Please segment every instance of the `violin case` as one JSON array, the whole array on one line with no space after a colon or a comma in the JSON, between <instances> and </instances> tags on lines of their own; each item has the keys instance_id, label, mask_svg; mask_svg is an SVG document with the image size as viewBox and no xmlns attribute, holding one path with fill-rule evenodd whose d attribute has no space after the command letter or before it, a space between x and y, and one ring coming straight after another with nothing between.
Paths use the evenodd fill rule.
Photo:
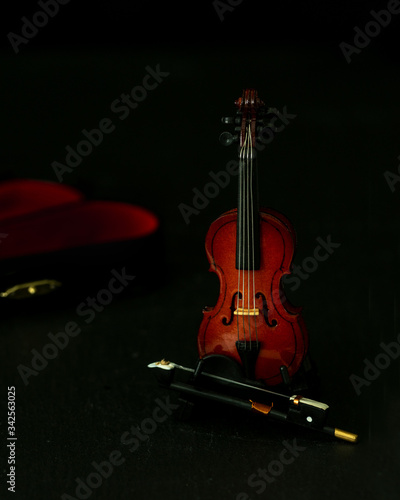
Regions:
<instances>
[{"instance_id":1,"label":"violin case","mask_svg":"<svg viewBox=\"0 0 400 500\"><path fill-rule=\"evenodd\" d=\"M157 215L145 208L127 203L87 199L79 189L55 182L27 179L13 179L0 182L0 308L7 310L17 302L19 311L22 303L44 304L79 300L108 287L111 278L116 277L123 286L118 286L118 293L150 287L163 275L164 259L164 244L160 221Z\"/></svg>"}]
</instances>

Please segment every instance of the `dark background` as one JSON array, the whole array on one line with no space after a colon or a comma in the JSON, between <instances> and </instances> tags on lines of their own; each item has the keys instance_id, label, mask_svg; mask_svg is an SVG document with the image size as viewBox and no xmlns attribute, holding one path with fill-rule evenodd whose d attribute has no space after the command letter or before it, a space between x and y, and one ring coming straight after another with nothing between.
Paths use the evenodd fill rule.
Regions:
<instances>
[{"instance_id":1,"label":"dark background","mask_svg":"<svg viewBox=\"0 0 400 500\"><path fill-rule=\"evenodd\" d=\"M181 498L186 499L234 499L241 491L253 498L397 498L400 436L399 361L393 361L358 397L349 378L352 374L363 376L365 358L372 362L381 351L380 342L392 342L398 334L399 188L392 192L383 174L397 171L399 147L399 15L348 64L338 46L342 41L353 43L355 25L363 29L371 19L370 10L386 9L387 1L329 2L314 1L269 3L244 0L221 22L211 2L107 2L79 3L72 0L16 55L6 37L11 32L20 33L22 15L30 19L39 8L35 2L19 2L2 13L0 97L2 106L0 163L2 177L25 177L58 182L50 163L65 160L65 146L79 143L82 129L94 129L102 118L112 118L117 127L74 172L63 177L66 184L84 186L92 198L124 201L148 207L161 217L166 241L166 264L161 284L145 292L117 298L45 369L25 387L15 367L30 364L32 349L42 349L49 332L61 331L67 322L76 319L75 307L84 299L77 289L75 302L28 313L5 314L7 306L2 303L1 340L2 401L9 385L17 386L17 499L60 499L64 492L75 497L76 478L84 479L93 471L92 462L108 460L111 451L119 449L126 460L90 497L101 499ZM151 416L157 398L165 396L145 366L163 357L192 366L196 359L196 338L203 305L216 303L218 280L209 274L203 243L209 225L218 215L236 205L235 179L186 225L177 205L192 204L193 188L203 189L210 180L209 172L222 170L235 152L219 145L220 117L232 113L233 102L245 87L254 87L267 104L297 115L263 152L259 160L260 198L263 204L283 212L293 222L298 238L295 265L312 255L318 238L330 238L341 246L288 297L302 307L310 337L311 353L318 366L322 384L321 400L331 405L331 424L361 434L356 446L287 426L256 419L229 410L224 414L210 412L185 424L169 417L133 454L120 442L121 434ZM110 111L110 103L142 82L147 66L156 67L171 74L122 122ZM294 440L305 449L261 495L247 484L248 477L278 458L284 442ZM2 498L10 496L5 487L7 467L2 465ZM6 432L6 406L2 404L1 429Z\"/></svg>"}]
</instances>

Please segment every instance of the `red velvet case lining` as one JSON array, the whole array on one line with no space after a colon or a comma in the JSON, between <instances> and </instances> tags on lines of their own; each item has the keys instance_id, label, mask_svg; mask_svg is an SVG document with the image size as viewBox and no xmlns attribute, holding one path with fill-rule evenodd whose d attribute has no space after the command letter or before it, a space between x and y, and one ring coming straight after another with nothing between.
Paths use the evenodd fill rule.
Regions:
<instances>
[{"instance_id":1,"label":"red velvet case lining","mask_svg":"<svg viewBox=\"0 0 400 500\"><path fill-rule=\"evenodd\" d=\"M103 201L85 201L83 194L71 187L49 182L23 179L7 181L0 184L0 232L2 236L0 248L0 259L5 259L49 252L88 245L141 238L155 232L159 226L159 220L153 213L141 207L124 203Z\"/></svg>"}]
</instances>

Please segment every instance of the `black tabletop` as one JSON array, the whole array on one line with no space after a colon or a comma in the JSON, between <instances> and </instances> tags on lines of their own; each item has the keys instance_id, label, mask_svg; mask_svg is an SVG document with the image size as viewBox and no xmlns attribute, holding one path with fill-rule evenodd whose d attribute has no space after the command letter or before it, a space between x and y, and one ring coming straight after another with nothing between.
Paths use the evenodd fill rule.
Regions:
<instances>
[{"instance_id":1,"label":"black tabletop","mask_svg":"<svg viewBox=\"0 0 400 500\"><path fill-rule=\"evenodd\" d=\"M1 177L34 178L80 187L89 199L120 201L144 206L159 216L166 247L158 249L165 261L158 279L114 297L87 323L76 309L85 299L77 282L75 293L64 303L45 303L35 311L22 305L11 311L3 298L1 305L1 422L2 436L1 498L35 499L220 499L397 498L399 486L399 293L399 96L400 70L395 34L398 21L395 2L337 5L320 10L313 2L294 7L287 3L261 15L256 1L225 2L200 6L160 8L135 2L135 8L121 2L82 11L72 2L42 3L55 12L45 21L40 4L16 8L3 32L1 93L2 115ZM281 112L283 126L258 154L260 204L284 213L293 224L298 238L292 278L284 287L289 300L302 307L310 339L310 353L318 369L321 385L320 400L330 405L330 425L360 434L357 445L225 407L200 407L187 422L177 419L179 400L158 385L147 365L162 358L193 367L197 359L197 334L204 305L214 305L219 294L218 279L210 273L203 245L210 222L237 204L237 176L225 173L236 152L219 144L218 136L224 129L219 117L231 115L234 101L246 87L256 88L264 101ZM7 440L7 388L15 386L16 441ZM79 163L67 157L87 135L92 133L98 142ZM219 177L226 181L213 196L204 196L208 184ZM15 460L15 494L9 492L10 454ZM37 24L35 36L24 25L23 17ZM55 353L47 344L68 342ZM63 332L69 328L76 333L66 341Z\"/></svg>"}]
</instances>

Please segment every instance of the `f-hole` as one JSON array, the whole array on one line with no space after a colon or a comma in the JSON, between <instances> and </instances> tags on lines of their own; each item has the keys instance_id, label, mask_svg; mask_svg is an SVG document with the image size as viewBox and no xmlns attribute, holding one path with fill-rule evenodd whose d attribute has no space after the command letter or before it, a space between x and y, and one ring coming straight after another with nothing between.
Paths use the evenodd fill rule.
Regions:
<instances>
[{"instance_id":1,"label":"f-hole","mask_svg":"<svg viewBox=\"0 0 400 500\"><path fill-rule=\"evenodd\" d=\"M242 298L242 294L239 290L239 292L237 292L233 295L230 308L231 312L231 314L229 320L225 317L222 318L222 323L226 326L232 324L234 317L234 312L236 308L236 296L238 296L238 299L241 300Z\"/></svg>"},{"instance_id":2,"label":"f-hole","mask_svg":"<svg viewBox=\"0 0 400 500\"><path fill-rule=\"evenodd\" d=\"M267 301L263 293L259 292L254 296L257 298L258 298L262 297L263 307L263 314L266 324L270 327L274 327L278 324L276 320L274 319L270 322L269 323L268 315L269 311L268 310Z\"/></svg>"}]
</instances>

